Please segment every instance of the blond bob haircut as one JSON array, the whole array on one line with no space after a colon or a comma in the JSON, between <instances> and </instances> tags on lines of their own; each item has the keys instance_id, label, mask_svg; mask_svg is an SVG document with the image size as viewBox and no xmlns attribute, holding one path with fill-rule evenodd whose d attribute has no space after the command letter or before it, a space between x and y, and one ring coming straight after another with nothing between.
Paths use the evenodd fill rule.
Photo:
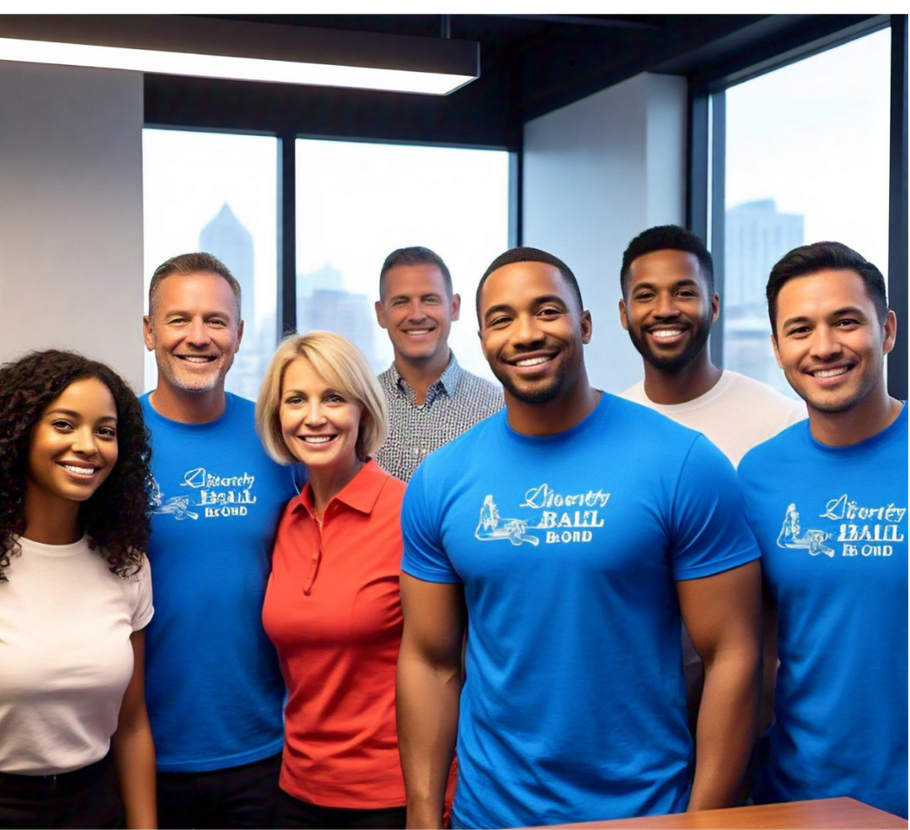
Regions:
<instances>
[{"instance_id":1,"label":"blond bob haircut","mask_svg":"<svg viewBox=\"0 0 910 830\"><path fill-rule=\"evenodd\" d=\"M356 447L356 454L360 460L367 461L382 444L388 435L388 410L384 394L364 355L355 345L341 335L326 331L313 331L304 336L291 335L281 343L271 358L259 395L255 411L256 430L268 455L279 464L291 465L299 462L285 444L280 423L280 411L283 379L287 366L298 357L305 358L326 381L340 393L362 405L363 409Z\"/></svg>"}]
</instances>

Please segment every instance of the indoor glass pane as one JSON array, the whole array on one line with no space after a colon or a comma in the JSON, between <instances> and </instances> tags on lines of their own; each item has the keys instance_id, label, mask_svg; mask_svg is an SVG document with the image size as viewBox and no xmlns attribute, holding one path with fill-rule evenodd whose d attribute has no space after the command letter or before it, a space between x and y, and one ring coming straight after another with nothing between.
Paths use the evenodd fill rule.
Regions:
<instances>
[{"instance_id":1,"label":"indoor glass pane","mask_svg":"<svg viewBox=\"0 0 910 830\"><path fill-rule=\"evenodd\" d=\"M765 382L795 397L775 362L769 340L770 329L765 302L765 287L770 269L781 256L797 245L832 239L852 247L880 268L887 279L888 225L890 32L887 28L733 87L726 91L725 270L722 303L724 366Z\"/></svg>"},{"instance_id":2,"label":"indoor glass pane","mask_svg":"<svg viewBox=\"0 0 910 830\"><path fill-rule=\"evenodd\" d=\"M196 251L208 251L226 264L241 285L244 332L242 343L226 382L227 390L255 400L267 363L277 342L276 304L277 294L277 139L270 137L155 129L143 130L144 251L145 293L155 267L174 255ZM155 387L157 373L153 354L146 352L145 375L146 391Z\"/></svg>"},{"instance_id":3,"label":"indoor glass pane","mask_svg":"<svg viewBox=\"0 0 910 830\"><path fill-rule=\"evenodd\" d=\"M508 152L501 151L312 140L297 140L297 325L301 334L314 329L331 329L351 339L366 355L377 373L391 365L393 354L386 332L378 326L374 310L381 266L387 255L397 248L418 245L428 247L441 256L452 274L454 290L462 297L461 318L452 325L449 343L460 364L469 371L493 379L479 346L474 296L478 280L491 261L508 247Z\"/></svg>"}]
</instances>

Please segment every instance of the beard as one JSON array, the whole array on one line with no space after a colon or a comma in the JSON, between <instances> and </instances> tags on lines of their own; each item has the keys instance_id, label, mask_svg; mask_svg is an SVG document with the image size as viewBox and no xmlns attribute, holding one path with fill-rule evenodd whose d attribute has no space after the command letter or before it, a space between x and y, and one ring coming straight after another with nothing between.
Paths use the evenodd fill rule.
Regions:
<instances>
[{"instance_id":1,"label":"beard","mask_svg":"<svg viewBox=\"0 0 910 830\"><path fill-rule=\"evenodd\" d=\"M636 349L645 361L655 368L665 372L675 372L683 369L692 363L703 351L706 346L710 333L710 326L703 323L693 323L687 344L681 352L671 355L662 355L652 350L646 337L641 335L639 330L629 327L629 333L631 341Z\"/></svg>"},{"instance_id":2,"label":"beard","mask_svg":"<svg viewBox=\"0 0 910 830\"><path fill-rule=\"evenodd\" d=\"M506 371L499 371L491 365L491 369L506 391L515 399L525 404L543 404L560 397L569 386L568 378L563 373L551 379L548 383L535 386L531 388L523 388L516 385Z\"/></svg>"}]
</instances>

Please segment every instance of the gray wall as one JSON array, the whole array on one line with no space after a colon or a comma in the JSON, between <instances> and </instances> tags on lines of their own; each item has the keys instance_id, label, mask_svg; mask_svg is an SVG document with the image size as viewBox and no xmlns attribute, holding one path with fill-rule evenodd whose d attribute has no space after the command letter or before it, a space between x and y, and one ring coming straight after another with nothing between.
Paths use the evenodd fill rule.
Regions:
<instances>
[{"instance_id":1,"label":"gray wall","mask_svg":"<svg viewBox=\"0 0 910 830\"><path fill-rule=\"evenodd\" d=\"M0 351L0 361L7 361L33 348L71 348L113 365L137 390L141 390L144 347L141 340L142 292L142 163L143 89L141 73L134 73L0 62Z\"/></svg>"},{"instance_id":2,"label":"gray wall","mask_svg":"<svg viewBox=\"0 0 910 830\"><path fill-rule=\"evenodd\" d=\"M592 384L611 392L620 392L643 376L641 360L619 322L617 306L620 297L619 272L623 250L634 236L651 225L685 222L686 81L683 77L643 74L525 124L523 243L546 250L562 258L578 277L586 307L593 313L594 333L585 357Z\"/></svg>"}]
</instances>

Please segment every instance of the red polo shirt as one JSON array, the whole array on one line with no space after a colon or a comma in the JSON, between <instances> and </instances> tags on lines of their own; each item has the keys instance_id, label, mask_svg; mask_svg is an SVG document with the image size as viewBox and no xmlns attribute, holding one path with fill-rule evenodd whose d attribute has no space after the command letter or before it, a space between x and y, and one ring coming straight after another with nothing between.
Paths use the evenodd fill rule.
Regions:
<instances>
[{"instance_id":1,"label":"red polo shirt","mask_svg":"<svg viewBox=\"0 0 910 830\"><path fill-rule=\"evenodd\" d=\"M402 550L399 517L405 485L370 460L326 507L321 528L317 522L310 484L287 505L279 527L263 609L263 627L276 648L289 695L285 713L285 745L279 786L292 796L319 806L354 809L378 809L403 806L406 800L398 752L395 718L395 674L402 629L399 589L399 573Z\"/></svg>"}]
</instances>

